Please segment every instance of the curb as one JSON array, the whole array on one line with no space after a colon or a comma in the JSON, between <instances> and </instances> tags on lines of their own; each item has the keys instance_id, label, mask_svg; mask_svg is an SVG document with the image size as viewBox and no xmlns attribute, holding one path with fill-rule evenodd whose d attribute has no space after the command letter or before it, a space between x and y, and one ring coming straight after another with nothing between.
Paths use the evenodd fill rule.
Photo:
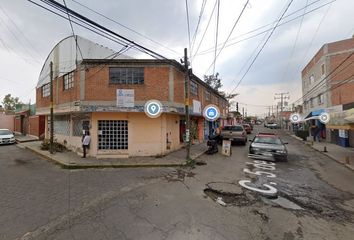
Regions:
<instances>
[{"instance_id":1,"label":"curb","mask_svg":"<svg viewBox=\"0 0 354 240\"><path fill-rule=\"evenodd\" d=\"M305 144L307 143L300 138L296 136L289 134L288 135L300 141L305 145L314 150L320 153L325 156L329 157L331 159L353 171L354 171L354 167L348 164L346 164L341 161L337 159L333 156L330 154L324 152L315 148L309 144Z\"/></svg>"},{"instance_id":2,"label":"curb","mask_svg":"<svg viewBox=\"0 0 354 240\"><path fill-rule=\"evenodd\" d=\"M71 164L67 164L62 162L61 161L47 155L29 146L19 146L17 147L27 149L39 155L49 161L59 166L63 169L79 169L100 168L140 168L144 167L148 168L155 167L181 167L186 166L186 162L180 163L181 164L175 163L149 163L143 164L145 163L131 164L98 164L76 165L75 163ZM207 151L205 150L192 156L191 159L194 160L201 156L202 155Z\"/></svg>"}]
</instances>

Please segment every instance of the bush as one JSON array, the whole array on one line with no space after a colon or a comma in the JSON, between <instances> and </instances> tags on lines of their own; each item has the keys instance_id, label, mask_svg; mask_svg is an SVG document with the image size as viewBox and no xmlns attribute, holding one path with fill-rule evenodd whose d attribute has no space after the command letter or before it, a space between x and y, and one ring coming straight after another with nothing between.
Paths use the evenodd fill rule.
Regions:
<instances>
[{"instance_id":1,"label":"bush","mask_svg":"<svg viewBox=\"0 0 354 240\"><path fill-rule=\"evenodd\" d=\"M56 152L63 152L67 150L66 146L62 145L64 144L59 143L55 140L53 143L53 151ZM48 139L44 139L41 145L41 150L45 150L49 151L50 149L50 140Z\"/></svg>"}]
</instances>

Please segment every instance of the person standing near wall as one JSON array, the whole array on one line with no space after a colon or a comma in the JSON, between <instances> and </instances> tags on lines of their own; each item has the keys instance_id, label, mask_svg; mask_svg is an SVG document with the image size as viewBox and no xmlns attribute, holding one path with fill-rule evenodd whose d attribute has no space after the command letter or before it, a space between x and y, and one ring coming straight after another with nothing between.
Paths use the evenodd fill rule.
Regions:
<instances>
[{"instance_id":1,"label":"person standing near wall","mask_svg":"<svg viewBox=\"0 0 354 240\"><path fill-rule=\"evenodd\" d=\"M86 158L86 152L89 147L90 141L91 140L89 131L85 131L85 132L82 138L83 155L83 158Z\"/></svg>"}]
</instances>

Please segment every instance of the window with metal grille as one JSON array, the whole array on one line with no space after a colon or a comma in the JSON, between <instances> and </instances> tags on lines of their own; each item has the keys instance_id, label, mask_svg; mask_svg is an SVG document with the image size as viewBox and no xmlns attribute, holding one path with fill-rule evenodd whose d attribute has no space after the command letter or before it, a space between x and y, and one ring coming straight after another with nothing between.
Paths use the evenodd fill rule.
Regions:
<instances>
[{"instance_id":1,"label":"window with metal grille","mask_svg":"<svg viewBox=\"0 0 354 240\"><path fill-rule=\"evenodd\" d=\"M190 93L193 95L198 96L198 84L193 81L191 81L190 84Z\"/></svg>"},{"instance_id":2,"label":"window with metal grille","mask_svg":"<svg viewBox=\"0 0 354 240\"><path fill-rule=\"evenodd\" d=\"M98 149L101 150L121 150L128 149L128 121L126 120L99 120L98 123Z\"/></svg>"},{"instance_id":3,"label":"window with metal grille","mask_svg":"<svg viewBox=\"0 0 354 240\"><path fill-rule=\"evenodd\" d=\"M205 99L206 101L210 101L211 99L211 93L209 91L205 91Z\"/></svg>"},{"instance_id":4,"label":"window with metal grille","mask_svg":"<svg viewBox=\"0 0 354 240\"><path fill-rule=\"evenodd\" d=\"M64 90L70 89L70 88L74 87L74 72L71 72L63 76L63 82Z\"/></svg>"},{"instance_id":5,"label":"window with metal grille","mask_svg":"<svg viewBox=\"0 0 354 240\"><path fill-rule=\"evenodd\" d=\"M109 83L112 84L133 84L135 85L140 84L144 84L144 68L140 67L132 67L128 68L118 67L112 67L110 68L109 69Z\"/></svg>"},{"instance_id":6,"label":"window with metal grille","mask_svg":"<svg viewBox=\"0 0 354 240\"><path fill-rule=\"evenodd\" d=\"M46 84L41 87L42 91L42 97L45 97L50 96L50 84L48 84L50 83Z\"/></svg>"}]
</instances>

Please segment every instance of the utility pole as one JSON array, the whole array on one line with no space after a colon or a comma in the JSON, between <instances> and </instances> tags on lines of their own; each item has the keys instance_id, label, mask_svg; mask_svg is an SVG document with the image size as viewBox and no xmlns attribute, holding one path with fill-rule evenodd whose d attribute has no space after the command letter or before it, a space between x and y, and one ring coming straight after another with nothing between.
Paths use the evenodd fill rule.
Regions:
<instances>
[{"instance_id":1,"label":"utility pole","mask_svg":"<svg viewBox=\"0 0 354 240\"><path fill-rule=\"evenodd\" d=\"M282 116L283 108L284 100L289 99L290 99L289 92L282 92L280 93L275 93L275 95L274 99L276 100L280 99L281 103L280 110L280 126L282 130Z\"/></svg>"},{"instance_id":2,"label":"utility pole","mask_svg":"<svg viewBox=\"0 0 354 240\"><path fill-rule=\"evenodd\" d=\"M50 62L50 153L53 154L53 150L54 128L53 103L53 62Z\"/></svg>"},{"instance_id":3,"label":"utility pole","mask_svg":"<svg viewBox=\"0 0 354 240\"><path fill-rule=\"evenodd\" d=\"M242 114L243 120L245 118L245 114L244 107L242 109Z\"/></svg>"},{"instance_id":4,"label":"utility pole","mask_svg":"<svg viewBox=\"0 0 354 240\"><path fill-rule=\"evenodd\" d=\"M186 142L186 151L187 149L186 158L187 162L190 161L190 149L191 145L190 134L190 123L189 104L189 87L190 83L189 74L189 66L188 61L187 48L185 48L184 51L184 58L185 78L185 106L186 126L186 133L185 131L186 137L185 136Z\"/></svg>"}]
</instances>

